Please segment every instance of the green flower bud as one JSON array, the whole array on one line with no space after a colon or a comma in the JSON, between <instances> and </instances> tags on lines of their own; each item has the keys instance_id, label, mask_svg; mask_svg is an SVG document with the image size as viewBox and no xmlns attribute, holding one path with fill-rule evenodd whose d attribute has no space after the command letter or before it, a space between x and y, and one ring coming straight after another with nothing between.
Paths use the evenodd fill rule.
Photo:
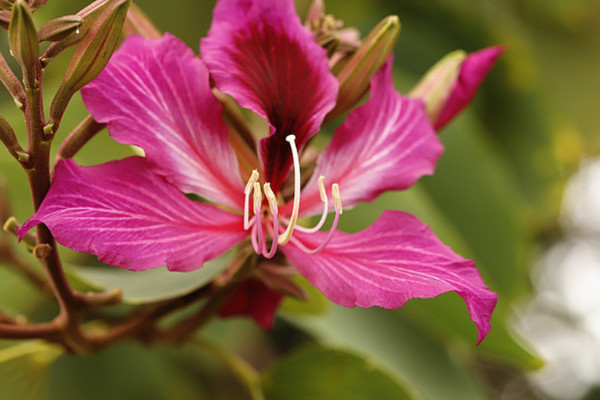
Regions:
<instances>
[{"instance_id":1,"label":"green flower bud","mask_svg":"<svg viewBox=\"0 0 600 400\"><path fill-rule=\"evenodd\" d=\"M356 104L366 93L369 87L371 78L384 64L393 50L400 31L400 22L397 16L388 16L375 27L363 41L355 53L333 70L333 72L337 75L340 85L337 104L335 108L328 114L327 119L332 119L346 111Z\"/></svg>"},{"instance_id":2,"label":"green flower bud","mask_svg":"<svg viewBox=\"0 0 600 400\"><path fill-rule=\"evenodd\" d=\"M103 69L117 46L127 11L131 0L109 0L92 23L85 36L78 45L68 67L62 82L53 100L50 111L51 123L54 123L54 133L58 127L58 124L72 95L96 77Z\"/></svg>"},{"instance_id":3,"label":"green flower bud","mask_svg":"<svg viewBox=\"0 0 600 400\"><path fill-rule=\"evenodd\" d=\"M70 15L54 19L47 22L41 27L38 33L39 39L41 41L49 41L53 42L61 40L65 38L70 34L77 31L82 26L82 18L75 15Z\"/></svg>"},{"instance_id":4,"label":"green flower bud","mask_svg":"<svg viewBox=\"0 0 600 400\"><path fill-rule=\"evenodd\" d=\"M425 102L428 116L431 121L436 121L448 99L460 73L461 66L468 55L462 50L458 50L448 54L427 71L427 72L409 93L409 97L420 98Z\"/></svg>"},{"instance_id":5,"label":"green flower bud","mask_svg":"<svg viewBox=\"0 0 600 400\"><path fill-rule=\"evenodd\" d=\"M34 24L31 14L27 5L21 0L16 0L13 5L11 18L8 31L10 48L13 55L24 69L29 71L33 70L39 56L39 47L37 31Z\"/></svg>"},{"instance_id":6,"label":"green flower bud","mask_svg":"<svg viewBox=\"0 0 600 400\"><path fill-rule=\"evenodd\" d=\"M137 34L146 38L155 39L162 37L162 32L143 11L141 8L134 3L132 3L128 10L124 28L125 35Z\"/></svg>"}]
</instances>

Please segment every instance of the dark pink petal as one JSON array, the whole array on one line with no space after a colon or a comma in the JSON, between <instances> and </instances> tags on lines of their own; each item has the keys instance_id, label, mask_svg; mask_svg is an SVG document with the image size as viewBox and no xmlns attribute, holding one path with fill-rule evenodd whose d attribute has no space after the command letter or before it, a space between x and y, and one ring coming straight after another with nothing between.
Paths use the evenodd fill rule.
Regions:
<instances>
[{"instance_id":1,"label":"dark pink petal","mask_svg":"<svg viewBox=\"0 0 600 400\"><path fill-rule=\"evenodd\" d=\"M227 140L227 128L221 119L222 108L211 91L206 67L183 42L168 34L161 39L151 40L138 37L129 37L114 55L105 70L91 83L81 91L86 106L97 121L107 123L111 136L121 143L137 145L145 150L151 168L157 173L165 177L183 192L194 193L212 201L241 209L243 204L243 187L239 176L237 160L233 151Z\"/></svg>"},{"instance_id":2,"label":"dark pink petal","mask_svg":"<svg viewBox=\"0 0 600 400\"><path fill-rule=\"evenodd\" d=\"M293 0L220 0L214 11L213 22L207 38L201 41L201 53L219 90L231 95L242 106L248 108L269 120L271 136L260 141L260 152L267 179L276 192L289 172L291 165L291 152L285 136L295 134L298 147L302 147L318 130L325 116L333 107L337 98L338 82L330 72L325 50L315 42L315 38L301 23L295 12Z\"/></svg>"},{"instance_id":3,"label":"dark pink petal","mask_svg":"<svg viewBox=\"0 0 600 400\"><path fill-rule=\"evenodd\" d=\"M57 166L53 183L39 210L18 232L21 237L34 226L43 223L48 227L59 243L74 250L94 254L103 262L126 269L143 270L166 265L170 270L188 271L200 268L203 262L217 257L245 238L242 217L221 210L211 205L190 200L176 188L149 169L145 159L140 157L132 157L96 166L80 167L71 160L61 160Z\"/></svg>"},{"instance_id":4,"label":"dark pink petal","mask_svg":"<svg viewBox=\"0 0 600 400\"><path fill-rule=\"evenodd\" d=\"M258 324L265 329L269 329L273 326L276 312L283 298L281 294L274 291L258 279L249 279L244 282L240 286L229 301L225 305L220 313L220 317L246 316L250 317Z\"/></svg>"},{"instance_id":5,"label":"dark pink petal","mask_svg":"<svg viewBox=\"0 0 600 400\"><path fill-rule=\"evenodd\" d=\"M429 121L421 100L404 97L395 90L391 74L392 59L372 78L370 98L366 104L350 113L343 125L337 129L330 144L319 158L315 172L303 191L301 199L301 214L308 215L319 213L322 209L317 182L320 175L325 176L325 186L329 189L332 183L339 183L344 208L352 207L361 201L371 201L384 191L406 189L422 176L432 174L443 148Z\"/></svg>"},{"instance_id":6,"label":"dark pink petal","mask_svg":"<svg viewBox=\"0 0 600 400\"><path fill-rule=\"evenodd\" d=\"M379 306L387 308L397 308L403 306L406 301L413 298L430 298L449 291L455 291L465 300L472 320L477 324L480 343L490 330L490 319L498 297L486 287L472 261L463 259L442 243L425 224L409 214L398 211L386 211L376 222L364 231L353 234L337 232L325 249L316 255L308 255L291 242L283 247L283 251L299 272L332 301L345 307L364 307ZM312 235L295 232L295 237L305 245L314 248L320 244L326 234L322 232Z\"/></svg>"},{"instance_id":7,"label":"dark pink petal","mask_svg":"<svg viewBox=\"0 0 600 400\"><path fill-rule=\"evenodd\" d=\"M437 131L440 130L449 122L464 108L471 102L481 84L495 63L500 54L504 51L504 47L500 46L484 48L468 55L461 67L457 81L451 92L446 104L443 108L434 124Z\"/></svg>"}]
</instances>

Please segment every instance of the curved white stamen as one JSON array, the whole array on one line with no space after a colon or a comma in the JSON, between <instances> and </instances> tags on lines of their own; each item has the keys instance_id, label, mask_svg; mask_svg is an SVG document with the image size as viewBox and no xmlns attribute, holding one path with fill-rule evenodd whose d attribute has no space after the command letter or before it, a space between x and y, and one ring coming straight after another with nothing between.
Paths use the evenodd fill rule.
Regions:
<instances>
[{"instance_id":1,"label":"curved white stamen","mask_svg":"<svg viewBox=\"0 0 600 400\"><path fill-rule=\"evenodd\" d=\"M289 242L298 218L300 202L300 170L299 159L297 149L295 143L295 135L288 135L286 139L290 144L293 159L294 175L294 192L293 207L289 224L286 229L286 230L279 238L279 244L284 245Z\"/></svg>"},{"instance_id":2,"label":"curved white stamen","mask_svg":"<svg viewBox=\"0 0 600 400\"><path fill-rule=\"evenodd\" d=\"M327 218L328 211L328 199L324 185L324 176L320 176L318 180L318 185L320 193L321 200L323 201L324 205L323 211L320 219L316 226L312 228L308 228L298 225L296 225L294 229L306 233L313 233L321 229L325 222Z\"/></svg>"},{"instance_id":3,"label":"curved white stamen","mask_svg":"<svg viewBox=\"0 0 600 400\"><path fill-rule=\"evenodd\" d=\"M258 254L262 253L261 252L261 249L259 249L257 238L257 225L261 224L260 223L259 221L258 223L254 224L251 229L251 233L250 235L251 241L254 251Z\"/></svg>"},{"instance_id":4,"label":"curved white stamen","mask_svg":"<svg viewBox=\"0 0 600 400\"><path fill-rule=\"evenodd\" d=\"M252 223L249 219L249 201L250 193L254 187L254 184L258 181L259 175L258 170L253 170L251 175L245 187L244 194L245 192L244 213L244 229L247 230L249 229Z\"/></svg>"},{"instance_id":5,"label":"curved white stamen","mask_svg":"<svg viewBox=\"0 0 600 400\"><path fill-rule=\"evenodd\" d=\"M272 242L270 251L266 254L266 243L265 246L265 251L263 252L263 256L269 259L273 257L276 253L278 245L279 231L278 212L277 199L275 195L270 186L270 183L265 183L263 187L265 195L269 203L272 215L273 223L273 229L271 233L272 238Z\"/></svg>"},{"instance_id":6,"label":"curved white stamen","mask_svg":"<svg viewBox=\"0 0 600 400\"><path fill-rule=\"evenodd\" d=\"M257 242L258 254L265 252L265 240L263 232L261 215L262 211L262 200L263 198L261 190L260 183L254 181L253 190L253 209L256 216L256 220L255 227L256 225Z\"/></svg>"},{"instance_id":7,"label":"curved white stamen","mask_svg":"<svg viewBox=\"0 0 600 400\"><path fill-rule=\"evenodd\" d=\"M297 239L293 237L291 239L292 243L305 253L312 255L318 253L324 249L328 245L336 231L340 216L341 212L341 208L336 207L336 212L332 226L329 231L327 236L320 246L314 249L309 249L301 242Z\"/></svg>"}]
</instances>

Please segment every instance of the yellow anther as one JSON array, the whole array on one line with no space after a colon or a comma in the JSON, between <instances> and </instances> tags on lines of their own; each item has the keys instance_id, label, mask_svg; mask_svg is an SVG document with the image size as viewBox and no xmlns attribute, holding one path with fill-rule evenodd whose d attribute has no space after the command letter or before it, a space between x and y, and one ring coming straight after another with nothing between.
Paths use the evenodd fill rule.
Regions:
<instances>
[{"instance_id":1,"label":"yellow anther","mask_svg":"<svg viewBox=\"0 0 600 400\"><path fill-rule=\"evenodd\" d=\"M262 194L261 190L260 183L254 181L253 201L254 199L254 213L257 214L261 211L260 210L262 203Z\"/></svg>"},{"instance_id":2,"label":"yellow anther","mask_svg":"<svg viewBox=\"0 0 600 400\"><path fill-rule=\"evenodd\" d=\"M277 209L277 205L278 205L276 196L272 190L270 184L271 183L265 183L263 187L265 195L268 201L273 213L276 213L278 208Z\"/></svg>"},{"instance_id":3,"label":"yellow anther","mask_svg":"<svg viewBox=\"0 0 600 400\"><path fill-rule=\"evenodd\" d=\"M325 202L327 200L327 196L324 185L324 181L325 177L324 176L320 176L318 180L318 186L320 193L321 201Z\"/></svg>"},{"instance_id":4,"label":"yellow anther","mask_svg":"<svg viewBox=\"0 0 600 400\"><path fill-rule=\"evenodd\" d=\"M338 210L341 215L343 212L342 207L341 198L339 190L339 185L335 182L332 186L332 194L334 205L335 206L337 212Z\"/></svg>"},{"instance_id":5,"label":"yellow anther","mask_svg":"<svg viewBox=\"0 0 600 400\"><path fill-rule=\"evenodd\" d=\"M253 170L251 175L246 185L244 193L247 195L254 185L255 188L255 183L257 182L259 178L259 174L257 170Z\"/></svg>"}]
</instances>

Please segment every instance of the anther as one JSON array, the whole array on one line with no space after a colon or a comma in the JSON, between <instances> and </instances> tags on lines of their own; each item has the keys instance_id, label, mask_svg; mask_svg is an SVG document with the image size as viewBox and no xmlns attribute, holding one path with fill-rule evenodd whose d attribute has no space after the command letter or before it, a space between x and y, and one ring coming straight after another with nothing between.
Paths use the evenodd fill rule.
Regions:
<instances>
[{"instance_id":1,"label":"anther","mask_svg":"<svg viewBox=\"0 0 600 400\"><path fill-rule=\"evenodd\" d=\"M318 186L320 194L321 200L321 201L326 202L327 200L327 196L326 191L324 185L324 181L325 177L324 176L320 176L318 180Z\"/></svg>"},{"instance_id":2,"label":"anther","mask_svg":"<svg viewBox=\"0 0 600 400\"><path fill-rule=\"evenodd\" d=\"M251 175L245 187L245 189L244 193L247 194L248 194L251 189L253 188L254 184L258 181L259 177L259 174L257 170L253 170Z\"/></svg>"},{"instance_id":3,"label":"anther","mask_svg":"<svg viewBox=\"0 0 600 400\"><path fill-rule=\"evenodd\" d=\"M256 182L254 183L253 196L253 206L254 213L258 215L260 212L262 204L262 198L263 198L261 190L260 183Z\"/></svg>"},{"instance_id":4,"label":"anther","mask_svg":"<svg viewBox=\"0 0 600 400\"><path fill-rule=\"evenodd\" d=\"M323 203L323 211L320 219L318 223L314 227L310 228L306 228L299 225L296 225L295 229L302 232L307 233L312 233L316 232L321 229L327 219L327 215L329 210L328 199L324 184L325 176L320 176L318 180L318 185L321 199Z\"/></svg>"},{"instance_id":5,"label":"anther","mask_svg":"<svg viewBox=\"0 0 600 400\"><path fill-rule=\"evenodd\" d=\"M343 212L340 193L339 190L339 185L335 182L332 186L332 194L334 205L334 206L339 213L340 215L344 213Z\"/></svg>"},{"instance_id":6,"label":"anther","mask_svg":"<svg viewBox=\"0 0 600 400\"><path fill-rule=\"evenodd\" d=\"M245 192L244 211L244 230L248 230L252 224L249 217L249 199L250 193L255 186L255 183L257 183L259 177L259 173L254 169L245 187L244 194Z\"/></svg>"},{"instance_id":7,"label":"anther","mask_svg":"<svg viewBox=\"0 0 600 400\"><path fill-rule=\"evenodd\" d=\"M276 253L278 245L279 232L278 211L277 199L275 195L270 186L270 183L265 183L263 187L265 195L269 203L272 215L272 220L273 224L271 233L272 239L271 247L268 253L266 251L266 244L263 252L263 257L271 259Z\"/></svg>"},{"instance_id":8,"label":"anther","mask_svg":"<svg viewBox=\"0 0 600 400\"><path fill-rule=\"evenodd\" d=\"M276 196L272 190L270 184L271 183L265 183L263 186L264 192L267 199L273 215L277 215L278 209L277 200Z\"/></svg>"}]
</instances>

